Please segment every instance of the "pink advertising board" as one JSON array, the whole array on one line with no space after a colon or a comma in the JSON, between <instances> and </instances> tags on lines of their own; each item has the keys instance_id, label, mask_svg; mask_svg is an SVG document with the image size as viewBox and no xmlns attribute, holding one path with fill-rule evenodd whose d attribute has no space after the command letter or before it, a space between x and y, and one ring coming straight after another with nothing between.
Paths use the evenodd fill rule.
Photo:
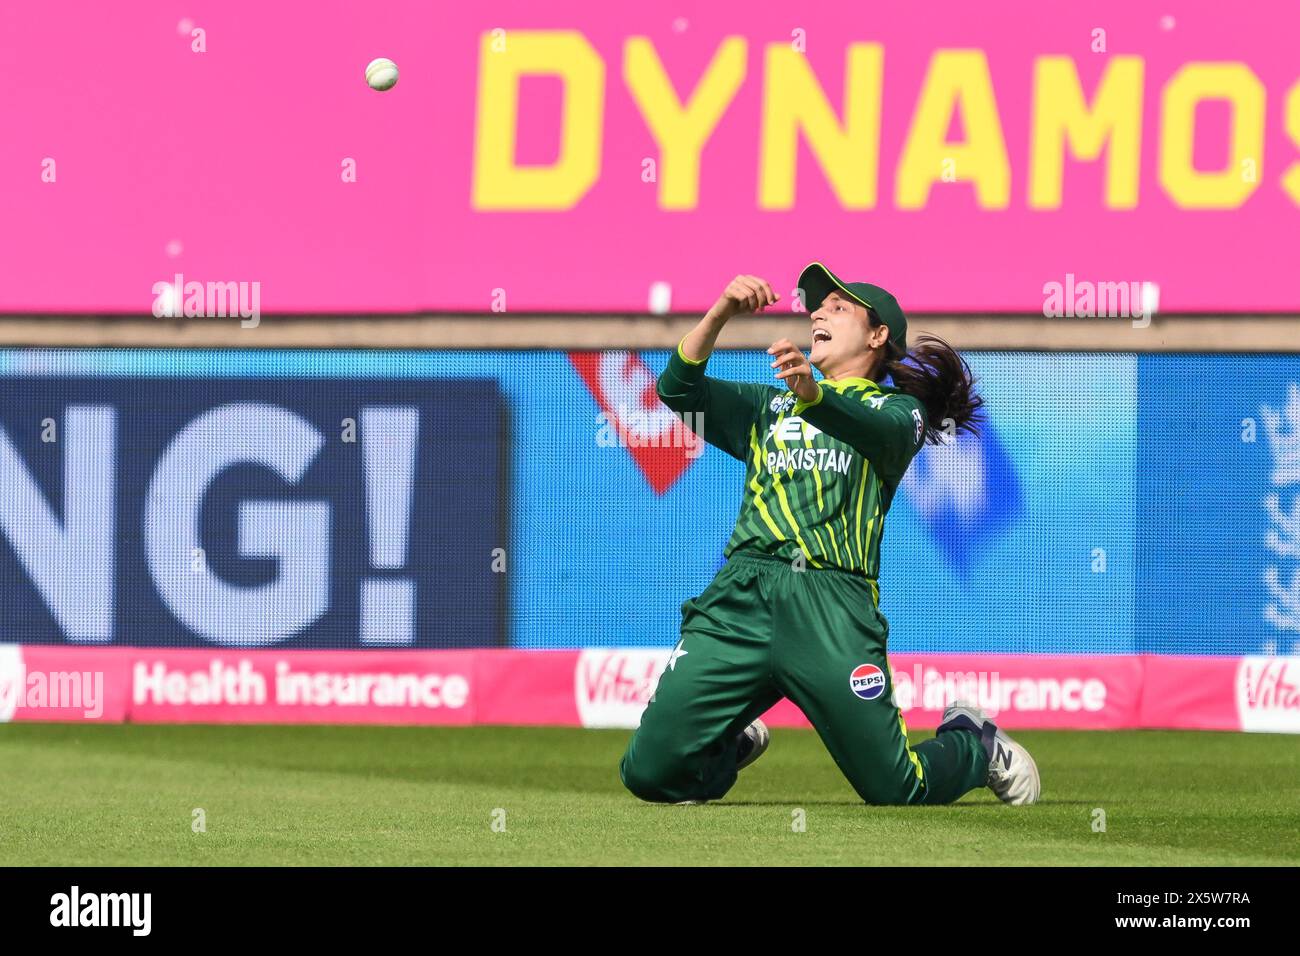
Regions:
<instances>
[{"instance_id":1,"label":"pink advertising board","mask_svg":"<svg viewBox=\"0 0 1300 956\"><path fill-rule=\"evenodd\" d=\"M247 0L111 4L50 0L0 11L0 211L0 312L148 312L168 309L158 283L247 283L263 312L543 311L646 312L655 287L658 309L702 311L737 271L766 275L789 300L800 267L812 259L891 288L910 311L1043 311L1053 283L1151 283L1162 311L1299 311L1300 217L1300 9L1293 1L1063 4L1010 0L993 8L963 2L786 4L497 0L485 4L365 3L269 4ZM363 67L377 55L395 59L402 78L385 94L366 87Z\"/></svg>"},{"instance_id":2,"label":"pink advertising board","mask_svg":"<svg viewBox=\"0 0 1300 956\"><path fill-rule=\"evenodd\" d=\"M669 660L669 649L369 651L96 648L0 645L0 720L171 723L285 723L575 726L634 729ZM935 728L948 701L963 698L975 701L1008 729L1109 729L1160 728L1300 733L1300 657L1184 657L1149 655L1101 655L892 654L893 699L912 730ZM783 699L764 716L772 726L808 728L810 723L792 703Z\"/></svg>"}]
</instances>

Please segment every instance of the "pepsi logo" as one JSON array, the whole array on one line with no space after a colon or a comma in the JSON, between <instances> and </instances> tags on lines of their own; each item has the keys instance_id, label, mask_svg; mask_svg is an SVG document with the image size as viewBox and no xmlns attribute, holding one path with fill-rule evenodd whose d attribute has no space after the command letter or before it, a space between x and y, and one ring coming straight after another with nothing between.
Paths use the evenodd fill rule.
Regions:
<instances>
[{"instance_id":1,"label":"pepsi logo","mask_svg":"<svg viewBox=\"0 0 1300 956\"><path fill-rule=\"evenodd\" d=\"M850 674L850 688L855 695L864 700L872 700L882 695L886 686L886 677L882 669L873 664L867 663L857 666Z\"/></svg>"},{"instance_id":2,"label":"pepsi logo","mask_svg":"<svg viewBox=\"0 0 1300 956\"><path fill-rule=\"evenodd\" d=\"M636 353L621 350L600 352L569 352L570 361L601 409L602 420L613 426L618 445L625 448L656 494L664 494L684 473L703 450L701 440L679 417L659 401L656 391L656 376Z\"/></svg>"}]
</instances>

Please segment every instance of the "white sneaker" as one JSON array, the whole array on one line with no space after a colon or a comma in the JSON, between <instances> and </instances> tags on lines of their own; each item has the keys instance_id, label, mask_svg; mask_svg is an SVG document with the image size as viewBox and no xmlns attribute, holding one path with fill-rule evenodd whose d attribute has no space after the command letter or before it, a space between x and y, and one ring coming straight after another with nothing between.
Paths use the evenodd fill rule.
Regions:
<instances>
[{"instance_id":1,"label":"white sneaker","mask_svg":"<svg viewBox=\"0 0 1300 956\"><path fill-rule=\"evenodd\" d=\"M938 730L960 728L976 732L990 755L987 785L1003 802L1016 806L1033 804L1038 801L1041 791L1040 776L1035 762L1029 752L990 721L980 708L966 701L955 701L946 708Z\"/></svg>"},{"instance_id":2,"label":"white sneaker","mask_svg":"<svg viewBox=\"0 0 1300 956\"><path fill-rule=\"evenodd\" d=\"M770 743L770 732L764 723L760 720L756 719L741 732L737 764L737 771L741 770L753 763L765 752Z\"/></svg>"}]
</instances>

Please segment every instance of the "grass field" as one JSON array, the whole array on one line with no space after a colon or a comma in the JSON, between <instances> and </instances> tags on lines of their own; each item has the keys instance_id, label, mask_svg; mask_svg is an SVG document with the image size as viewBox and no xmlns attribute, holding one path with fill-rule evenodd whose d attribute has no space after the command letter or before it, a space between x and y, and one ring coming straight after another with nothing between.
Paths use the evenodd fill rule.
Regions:
<instances>
[{"instance_id":1,"label":"grass field","mask_svg":"<svg viewBox=\"0 0 1300 956\"><path fill-rule=\"evenodd\" d=\"M895 864L1275 865L1300 863L1300 739L1291 736L1169 732L1027 732L1016 735L1035 753L1044 781L1044 801L1032 808L1007 808L980 790L950 808L874 808L861 805L811 731L776 730L770 752L746 771L725 801L702 806L643 805L622 789L615 769L629 733L572 729L1 725L0 865L481 864ZM205 810L206 833L192 832L194 809ZM1106 833L1091 828L1095 807L1105 811ZM791 828L796 808L806 812L806 832ZM492 831L496 809L504 809L505 831Z\"/></svg>"}]
</instances>

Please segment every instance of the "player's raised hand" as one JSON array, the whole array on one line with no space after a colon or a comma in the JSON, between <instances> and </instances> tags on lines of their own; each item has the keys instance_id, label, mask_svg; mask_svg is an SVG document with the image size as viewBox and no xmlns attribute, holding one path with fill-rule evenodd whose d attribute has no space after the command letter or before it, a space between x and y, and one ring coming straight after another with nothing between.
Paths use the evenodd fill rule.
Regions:
<instances>
[{"instance_id":1,"label":"player's raised hand","mask_svg":"<svg viewBox=\"0 0 1300 956\"><path fill-rule=\"evenodd\" d=\"M816 400L818 389L813 379L811 366L805 354L788 339L779 339L768 350L768 354L775 357L770 367L777 370L776 377L785 381L788 388L800 399L807 401Z\"/></svg>"},{"instance_id":2,"label":"player's raised hand","mask_svg":"<svg viewBox=\"0 0 1300 956\"><path fill-rule=\"evenodd\" d=\"M724 322L738 315L762 313L767 307L776 303L780 299L767 281L759 277L750 275L738 275L728 285L709 312L710 316Z\"/></svg>"}]
</instances>

